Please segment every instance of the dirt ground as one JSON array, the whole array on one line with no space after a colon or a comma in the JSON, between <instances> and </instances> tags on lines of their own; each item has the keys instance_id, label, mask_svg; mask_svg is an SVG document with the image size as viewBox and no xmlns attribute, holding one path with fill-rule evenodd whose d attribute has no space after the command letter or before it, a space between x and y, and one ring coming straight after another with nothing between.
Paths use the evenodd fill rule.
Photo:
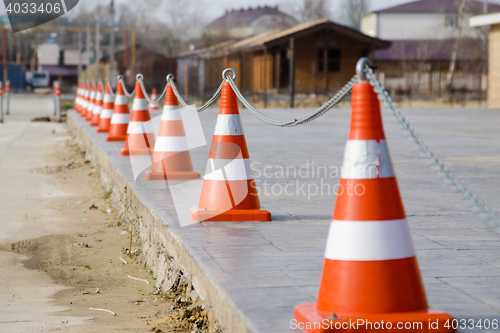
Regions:
<instances>
[{"instance_id":1,"label":"dirt ground","mask_svg":"<svg viewBox=\"0 0 500 333\"><path fill-rule=\"evenodd\" d=\"M1 245L0 251L7 251L27 256L22 263L25 268L42 272L50 277L54 283L68 287L60 290L53 296L53 306L69 309L51 314L65 318L81 317L87 319L84 326L62 319L59 330L66 332L188 332L220 332L218 325L200 300L183 302L182 290L159 291L155 285L155 279L144 266L139 256L130 255L131 236L126 227L121 225L120 218L115 212L109 198L111 193L106 193L100 185L98 175L89 161L85 161L85 153L79 150L71 140L49 147L46 157L46 167L32 169L31 172L41 177L48 176L52 185L65 195L46 196L44 205L59 215L60 232L34 239L29 239ZM36 301L37 294L30 296Z\"/></svg>"}]
</instances>

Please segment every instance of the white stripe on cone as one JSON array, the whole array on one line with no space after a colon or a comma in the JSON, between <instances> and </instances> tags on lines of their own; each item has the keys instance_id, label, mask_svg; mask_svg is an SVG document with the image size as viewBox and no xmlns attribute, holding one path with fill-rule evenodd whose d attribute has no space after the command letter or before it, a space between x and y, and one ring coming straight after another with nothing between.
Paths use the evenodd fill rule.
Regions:
<instances>
[{"instance_id":1,"label":"white stripe on cone","mask_svg":"<svg viewBox=\"0 0 500 333\"><path fill-rule=\"evenodd\" d=\"M133 102L132 110L137 111L149 110L148 109L147 103L145 99L141 99L135 98Z\"/></svg>"},{"instance_id":2,"label":"white stripe on cone","mask_svg":"<svg viewBox=\"0 0 500 333\"><path fill-rule=\"evenodd\" d=\"M102 110L102 105L98 106L97 103L96 103L93 110L93 114L100 114ZM98 92L96 99L98 101L102 100L102 94L99 94Z\"/></svg>"},{"instance_id":3,"label":"white stripe on cone","mask_svg":"<svg viewBox=\"0 0 500 333\"><path fill-rule=\"evenodd\" d=\"M105 94L104 96L103 103L110 103L114 102L113 96L109 94Z\"/></svg>"},{"instance_id":4,"label":"white stripe on cone","mask_svg":"<svg viewBox=\"0 0 500 333\"><path fill-rule=\"evenodd\" d=\"M178 108L178 106L175 106L165 105L163 109L162 117L161 120L169 121L170 120L174 121L175 120L182 120L182 118Z\"/></svg>"},{"instance_id":5,"label":"white stripe on cone","mask_svg":"<svg viewBox=\"0 0 500 333\"><path fill-rule=\"evenodd\" d=\"M87 112L88 112L92 113L95 106L95 104L91 102L89 102L89 104L87 106Z\"/></svg>"},{"instance_id":6,"label":"white stripe on cone","mask_svg":"<svg viewBox=\"0 0 500 333\"><path fill-rule=\"evenodd\" d=\"M387 145L385 140L347 140L342 168L342 178L347 179L364 179L385 178L394 177L394 172Z\"/></svg>"},{"instance_id":7,"label":"white stripe on cone","mask_svg":"<svg viewBox=\"0 0 500 333\"><path fill-rule=\"evenodd\" d=\"M366 261L389 260L408 258L415 256L414 246L408 224L406 219L399 219L397 220L373 221L348 221L332 220L330 228L325 255L325 259L349 261Z\"/></svg>"},{"instance_id":8,"label":"white stripe on cone","mask_svg":"<svg viewBox=\"0 0 500 333\"><path fill-rule=\"evenodd\" d=\"M86 90L84 93L84 97L82 101L82 104L81 105L83 110L86 110L88 104L88 100L86 99L88 96L88 94Z\"/></svg>"},{"instance_id":9,"label":"white stripe on cone","mask_svg":"<svg viewBox=\"0 0 500 333\"><path fill-rule=\"evenodd\" d=\"M100 114L102 110L102 106L95 105L95 107L93 109L93 114Z\"/></svg>"},{"instance_id":10,"label":"white stripe on cone","mask_svg":"<svg viewBox=\"0 0 500 333\"><path fill-rule=\"evenodd\" d=\"M115 100L114 105L127 105L128 103L126 96L122 95L116 95L116 96Z\"/></svg>"},{"instance_id":11,"label":"white stripe on cone","mask_svg":"<svg viewBox=\"0 0 500 333\"><path fill-rule=\"evenodd\" d=\"M243 129L240 118L240 114L220 114L218 117L215 130L214 135L244 135Z\"/></svg>"},{"instance_id":12,"label":"white stripe on cone","mask_svg":"<svg viewBox=\"0 0 500 333\"><path fill-rule=\"evenodd\" d=\"M100 116L101 119L107 119L112 118L114 109L102 109Z\"/></svg>"},{"instance_id":13,"label":"white stripe on cone","mask_svg":"<svg viewBox=\"0 0 500 333\"><path fill-rule=\"evenodd\" d=\"M250 159L209 159L208 164L207 171L203 179L212 180L228 181L239 180L246 180L253 179L252 172L251 174Z\"/></svg>"},{"instance_id":14,"label":"white stripe on cone","mask_svg":"<svg viewBox=\"0 0 500 333\"><path fill-rule=\"evenodd\" d=\"M130 114L113 114L111 120L111 124L128 124L130 120Z\"/></svg>"},{"instance_id":15,"label":"white stripe on cone","mask_svg":"<svg viewBox=\"0 0 500 333\"><path fill-rule=\"evenodd\" d=\"M157 152L178 152L185 151L189 150L188 142L185 136L178 137L170 136L159 136L156 140L154 151Z\"/></svg>"},{"instance_id":16,"label":"white stripe on cone","mask_svg":"<svg viewBox=\"0 0 500 333\"><path fill-rule=\"evenodd\" d=\"M137 134L152 133L154 132L153 127L151 121L145 122L141 122L131 121L129 124L127 131L128 134Z\"/></svg>"}]
</instances>

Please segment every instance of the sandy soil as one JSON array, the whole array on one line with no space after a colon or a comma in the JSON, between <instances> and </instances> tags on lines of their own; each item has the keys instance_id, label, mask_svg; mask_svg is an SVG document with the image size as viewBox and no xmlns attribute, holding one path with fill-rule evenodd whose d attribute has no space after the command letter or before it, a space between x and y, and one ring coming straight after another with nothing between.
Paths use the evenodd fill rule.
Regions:
<instances>
[{"instance_id":1,"label":"sandy soil","mask_svg":"<svg viewBox=\"0 0 500 333\"><path fill-rule=\"evenodd\" d=\"M26 125L41 128L39 135L46 135L53 138L51 145L43 148L44 167L25 168L29 174L12 176L12 187L23 185L9 200L16 206L11 213L10 223L1 222L10 233L9 241L0 244L0 277L4 282L0 292L0 332L38 331L91 332L221 332L211 315L200 300L191 300L183 294L183 288L166 291L156 290L155 279L144 266L139 256L130 255L131 234L121 223L110 202L110 193L106 193L99 183L99 179L92 165L84 159L85 154L72 143L62 124L49 131L47 125ZM20 199L14 196L20 191ZM12 153L23 155L19 150ZM6 191L0 194L4 196L9 195ZM9 185L7 178L3 185Z\"/></svg>"}]
</instances>

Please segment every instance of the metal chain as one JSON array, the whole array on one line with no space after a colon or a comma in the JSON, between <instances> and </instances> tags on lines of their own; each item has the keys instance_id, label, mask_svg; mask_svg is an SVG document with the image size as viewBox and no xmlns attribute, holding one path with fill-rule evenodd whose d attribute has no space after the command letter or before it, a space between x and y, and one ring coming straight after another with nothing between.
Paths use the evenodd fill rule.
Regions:
<instances>
[{"instance_id":1,"label":"metal chain","mask_svg":"<svg viewBox=\"0 0 500 333\"><path fill-rule=\"evenodd\" d=\"M222 89L222 83L221 83L214 95L203 105L201 107L197 108L197 112L201 112L207 109L208 108L220 97ZM184 100L178 91L174 82L174 78L172 74L167 77L167 82L171 84L172 89L178 100L184 108L189 106Z\"/></svg>"},{"instance_id":2,"label":"metal chain","mask_svg":"<svg viewBox=\"0 0 500 333\"><path fill-rule=\"evenodd\" d=\"M274 126L287 127L295 126L309 122L323 115L342 100L351 90L354 85L358 80L357 75L353 76L344 87L343 87L324 104L312 112L298 119L278 120L272 118L264 114L250 104L238 89L232 77L229 74L226 79L239 99L247 109L249 109L254 116L263 121Z\"/></svg>"},{"instance_id":3,"label":"metal chain","mask_svg":"<svg viewBox=\"0 0 500 333\"><path fill-rule=\"evenodd\" d=\"M490 209L487 205L469 190L464 185L461 181L457 179L455 175L439 160L424 142L414 128L402 115L395 105L389 94L378 80L376 76L371 68L365 67L364 72L367 79L372 86L378 97L390 110L393 115L401 126L403 131L407 133L412 141L417 147L429 163L444 180L448 184L463 196L464 200L468 201L479 212L481 216L485 218L500 232L500 220L497 214Z\"/></svg>"},{"instance_id":4,"label":"metal chain","mask_svg":"<svg viewBox=\"0 0 500 333\"><path fill-rule=\"evenodd\" d=\"M119 78L119 80L122 84L122 87L127 98L129 98L135 94L135 87L134 89L131 93L127 93L129 92L127 91L123 77Z\"/></svg>"},{"instance_id":5,"label":"metal chain","mask_svg":"<svg viewBox=\"0 0 500 333\"><path fill-rule=\"evenodd\" d=\"M141 88L147 102L151 104L159 101L165 96L166 92L166 86L160 97L153 101L147 93L145 87L144 88L143 78L141 74L138 74L137 76L137 80L139 81Z\"/></svg>"},{"instance_id":6,"label":"metal chain","mask_svg":"<svg viewBox=\"0 0 500 333\"><path fill-rule=\"evenodd\" d=\"M106 81L106 85L105 88L108 87L110 92L111 97L112 95L113 101L115 97L115 92L113 92L113 88L112 87L110 78L106 78L105 83Z\"/></svg>"}]
</instances>

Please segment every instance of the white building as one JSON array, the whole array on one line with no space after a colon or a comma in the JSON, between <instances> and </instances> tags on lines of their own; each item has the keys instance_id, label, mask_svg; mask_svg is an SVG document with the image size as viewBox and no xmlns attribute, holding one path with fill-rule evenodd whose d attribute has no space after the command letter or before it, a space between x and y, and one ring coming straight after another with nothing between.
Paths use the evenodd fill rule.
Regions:
<instances>
[{"instance_id":1,"label":"white building","mask_svg":"<svg viewBox=\"0 0 500 333\"><path fill-rule=\"evenodd\" d=\"M425 39L438 40L453 39L457 37L458 30L457 25L458 21L457 16L459 8L460 0L420 0L372 12L362 17L361 22L361 31L370 36L386 40L418 40ZM469 27L468 19L472 16L483 12L483 1L467 1L464 10L464 18L462 22L462 37L467 38L477 38L477 30ZM488 4L489 11L500 11L500 6L496 4Z\"/></svg>"},{"instance_id":2,"label":"white building","mask_svg":"<svg viewBox=\"0 0 500 333\"><path fill-rule=\"evenodd\" d=\"M50 39L50 40L43 44L37 45L37 50L38 64L42 66L77 66L79 62L79 52L78 48L72 45L67 46L63 45L59 45L54 39ZM85 50L83 50L82 55L82 65L85 66L88 64L88 58ZM91 57L94 57L94 52L91 51ZM101 50L101 56L104 54Z\"/></svg>"},{"instance_id":3,"label":"white building","mask_svg":"<svg viewBox=\"0 0 500 333\"><path fill-rule=\"evenodd\" d=\"M59 44L56 38L51 38L45 43L37 46L38 71L48 71L52 79L59 79L71 83L76 83L78 72L78 67L80 56L78 48L73 45L63 45ZM82 70L85 70L89 64L89 57L84 49L81 56L82 64ZM94 64L94 51L91 49L90 56L90 64ZM99 60L106 53L102 46L100 51Z\"/></svg>"},{"instance_id":4,"label":"white building","mask_svg":"<svg viewBox=\"0 0 500 333\"><path fill-rule=\"evenodd\" d=\"M458 14L461 0L420 0L372 12L362 17L361 22L361 30L364 34L391 42L391 48L384 50L375 50L373 59L379 69L380 76L388 88L408 95L417 94L425 94L441 96L449 90L448 74L459 31L459 23ZM452 85L454 89L459 89L482 96L486 88L485 70L486 66L487 41L483 31L469 27L468 22L469 18L484 11L484 1L468 0L463 10L462 33L458 48L455 66L455 73ZM489 11L500 11L500 5L490 3L488 7Z\"/></svg>"}]
</instances>

